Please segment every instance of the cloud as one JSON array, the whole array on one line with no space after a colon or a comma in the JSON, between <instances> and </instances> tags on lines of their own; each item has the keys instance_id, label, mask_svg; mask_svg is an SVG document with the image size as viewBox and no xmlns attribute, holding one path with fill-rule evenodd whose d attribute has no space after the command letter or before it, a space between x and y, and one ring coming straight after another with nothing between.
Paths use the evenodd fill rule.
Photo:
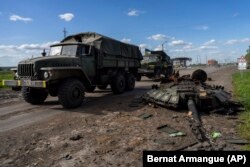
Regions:
<instances>
[{"instance_id":1,"label":"cloud","mask_svg":"<svg viewBox=\"0 0 250 167\"><path fill-rule=\"evenodd\" d=\"M192 45L192 43L188 43L182 40L174 40L172 41L171 41L169 45L174 46L179 46Z\"/></svg>"},{"instance_id":2,"label":"cloud","mask_svg":"<svg viewBox=\"0 0 250 167\"><path fill-rule=\"evenodd\" d=\"M14 21L20 21L29 22L34 20L31 18L26 17L22 17L18 15L11 15L9 18L9 20Z\"/></svg>"},{"instance_id":3,"label":"cloud","mask_svg":"<svg viewBox=\"0 0 250 167\"><path fill-rule=\"evenodd\" d=\"M182 40L174 40L170 42L169 45L169 46L178 47L182 47L182 49L180 48L174 50L178 50L179 53L181 51L179 50L186 51L191 51L189 50L193 49L193 44L188 42L186 42Z\"/></svg>"},{"instance_id":4,"label":"cloud","mask_svg":"<svg viewBox=\"0 0 250 167\"><path fill-rule=\"evenodd\" d=\"M209 29L209 27L205 25L200 25L202 26L197 26L193 28L196 30L201 30L205 31Z\"/></svg>"},{"instance_id":5,"label":"cloud","mask_svg":"<svg viewBox=\"0 0 250 167\"><path fill-rule=\"evenodd\" d=\"M6 51L14 50L18 51L19 49L19 51L30 50L40 50L46 48L44 49L48 49L50 45L52 45L60 42L58 41L53 41L55 42L50 42L39 44L29 44L13 45L0 45L0 51L4 51L8 50Z\"/></svg>"},{"instance_id":6,"label":"cloud","mask_svg":"<svg viewBox=\"0 0 250 167\"><path fill-rule=\"evenodd\" d=\"M60 14L59 17L61 19L68 22L72 20L74 18L74 14L70 13L63 13L65 14Z\"/></svg>"},{"instance_id":7,"label":"cloud","mask_svg":"<svg viewBox=\"0 0 250 167\"><path fill-rule=\"evenodd\" d=\"M250 42L250 38L244 38L242 39L232 39L225 42L226 45L232 45L242 43L249 43Z\"/></svg>"},{"instance_id":8,"label":"cloud","mask_svg":"<svg viewBox=\"0 0 250 167\"><path fill-rule=\"evenodd\" d=\"M167 39L168 37L166 35L162 34L157 34L153 35L147 38L148 39L158 41L162 41Z\"/></svg>"},{"instance_id":9,"label":"cloud","mask_svg":"<svg viewBox=\"0 0 250 167\"><path fill-rule=\"evenodd\" d=\"M155 51L161 51L162 49L162 45L158 45L154 50Z\"/></svg>"},{"instance_id":10,"label":"cloud","mask_svg":"<svg viewBox=\"0 0 250 167\"><path fill-rule=\"evenodd\" d=\"M208 45L212 45L216 43L216 40L212 39L208 41L203 44L203 45L207 46Z\"/></svg>"},{"instance_id":11,"label":"cloud","mask_svg":"<svg viewBox=\"0 0 250 167\"><path fill-rule=\"evenodd\" d=\"M49 42L38 44L30 44L12 45L0 45L0 54L1 52L0 61L0 66L16 66L19 61L24 59L29 58L33 56L40 56L43 49L44 49L48 50L50 45L52 45L56 43L59 43L59 41L55 41L53 42Z\"/></svg>"},{"instance_id":12,"label":"cloud","mask_svg":"<svg viewBox=\"0 0 250 167\"><path fill-rule=\"evenodd\" d=\"M216 46L212 46L204 45L200 47L200 50L209 50L218 49L218 47Z\"/></svg>"},{"instance_id":13,"label":"cloud","mask_svg":"<svg viewBox=\"0 0 250 167\"><path fill-rule=\"evenodd\" d=\"M193 48L192 43L189 43L189 44L183 47L183 49L188 50L188 49L192 49Z\"/></svg>"},{"instance_id":14,"label":"cloud","mask_svg":"<svg viewBox=\"0 0 250 167\"><path fill-rule=\"evenodd\" d=\"M131 41L131 39L127 38L123 38L121 41L125 43L130 43Z\"/></svg>"},{"instance_id":15,"label":"cloud","mask_svg":"<svg viewBox=\"0 0 250 167\"><path fill-rule=\"evenodd\" d=\"M129 9L129 11L127 13L128 16L138 16L143 13L144 13L144 12L134 9Z\"/></svg>"},{"instance_id":16,"label":"cloud","mask_svg":"<svg viewBox=\"0 0 250 167\"><path fill-rule=\"evenodd\" d=\"M144 44L139 44L139 46L141 49L149 47L147 46L149 45L142 43Z\"/></svg>"},{"instance_id":17,"label":"cloud","mask_svg":"<svg viewBox=\"0 0 250 167\"><path fill-rule=\"evenodd\" d=\"M240 40L236 40L232 39L234 40L229 40L224 44L228 45L232 45L240 42L238 41Z\"/></svg>"},{"instance_id":18,"label":"cloud","mask_svg":"<svg viewBox=\"0 0 250 167\"><path fill-rule=\"evenodd\" d=\"M170 50L170 52L184 52L184 50L182 49L174 49Z\"/></svg>"}]
</instances>

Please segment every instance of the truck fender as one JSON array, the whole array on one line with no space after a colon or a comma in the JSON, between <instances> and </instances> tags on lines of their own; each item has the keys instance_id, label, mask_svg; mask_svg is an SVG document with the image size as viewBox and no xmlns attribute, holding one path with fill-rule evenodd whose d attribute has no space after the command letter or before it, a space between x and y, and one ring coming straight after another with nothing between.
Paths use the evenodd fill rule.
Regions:
<instances>
[{"instance_id":1,"label":"truck fender","mask_svg":"<svg viewBox=\"0 0 250 167\"><path fill-rule=\"evenodd\" d=\"M50 76L49 80L54 80L72 78L78 78L83 83L85 87L89 87L91 86L91 82L90 80L83 70L79 67L44 67L40 69L40 70L48 72Z\"/></svg>"}]
</instances>

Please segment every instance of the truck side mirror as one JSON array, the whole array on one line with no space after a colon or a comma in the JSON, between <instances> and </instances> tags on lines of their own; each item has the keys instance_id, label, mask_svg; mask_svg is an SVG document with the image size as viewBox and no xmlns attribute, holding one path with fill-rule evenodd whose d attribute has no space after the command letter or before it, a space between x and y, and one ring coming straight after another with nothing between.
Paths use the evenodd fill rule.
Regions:
<instances>
[{"instance_id":1,"label":"truck side mirror","mask_svg":"<svg viewBox=\"0 0 250 167\"><path fill-rule=\"evenodd\" d=\"M47 53L46 52L44 48L42 53L41 53L43 57L45 57Z\"/></svg>"}]
</instances>

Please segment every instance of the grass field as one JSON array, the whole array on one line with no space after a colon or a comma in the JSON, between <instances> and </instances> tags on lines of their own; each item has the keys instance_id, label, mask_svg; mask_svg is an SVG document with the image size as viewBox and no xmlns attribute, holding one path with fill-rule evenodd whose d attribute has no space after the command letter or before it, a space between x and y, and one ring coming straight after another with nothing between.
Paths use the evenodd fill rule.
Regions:
<instances>
[{"instance_id":1,"label":"grass field","mask_svg":"<svg viewBox=\"0 0 250 167\"><path fill-rule=\"evenodd\" d=\"M250 141L250 101L250 72L248 71L249 72L235 73L233 76L234 94L235 94L237 99L243 103L246 109L246 112L242 113L240 116L241 122L244 122L238 126L238 130L241 136L242 137ZM248 145L247 145L245 149L250 150L250 144Z\"/></svg>"},{"instance_id":2,"label":"grass field","mask_svg":"<svg viewBox=\"0 0 250 167\"><path fill-rule=\"evenodd\" d=\"M11 71L0 71L0 88L3 88L2 81L4 79L8 79L6 80L10 79L9 80L13 79L13 72Z\"/></svg>"}]
</instances>

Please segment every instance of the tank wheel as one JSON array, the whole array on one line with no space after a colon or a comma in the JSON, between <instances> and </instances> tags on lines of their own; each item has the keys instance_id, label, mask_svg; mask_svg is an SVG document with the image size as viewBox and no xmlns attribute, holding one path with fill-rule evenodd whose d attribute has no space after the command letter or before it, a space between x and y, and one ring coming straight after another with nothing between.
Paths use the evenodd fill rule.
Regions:
<instances>
[{"instance_id":1,"label":"tank wheel","mask_svg":"<svg viewBox=\"0 0 250 167\"><path fill-rule=\"evenodd\" d=\"M125 86L126 82L125 84L125 79L124 75L118 74L112 81L111 86L112 92L115 94L120 94L124 92L125 90Z\"/></svg>"},{"instance_id":2,"label":"tank wheel","mask_svg":"<svg viewBox=\"0 0 250 167\"><path fill-rule=\"evenodd\" d=\"M94 92L94 91L96 87L97 86L91 86L87 88L86 87L86 92L90 93Z\"/></svg>"},{"instance_id":3,"label":"tank wheel","mask_svg":"<svg viewBox=\"0 0 250 167\"><path fill-rule=\"evenodd\" d=\"M82 104L84 97L84 88L83 83L76 79L69 79L65 81L64 81L59 88L58 95L59 101L63 106L65 108L74 108L78 107Z\"/></svg>"},{"instance_id":4,"label":"tank wheel","mask_svg":"<svg viewBox=\"0 0 250 167\"><path fill-rule=\"evenodd\" d=\"M97 89L104 90L107 88L108 84L104 84L106 85L102 85L96 86L99 88Z\"/></svg>"},{"instance_id":5,"label":"tank wheel","mask_svg":"<svg viewBox=\"0 0 250 167\"><path fill-rule=\"evenodd\" d=\"M141 81L141 75L139 74L137 74L136 79L136 81Z\"/></svg>"},{"instance_id":6,"label":"tank wheel","mask_svg":"<svg viewBox=\"0 0 250 167\"><path fill-rule=\"evenodd\" d=\"M31 104L35 105L42 104L44 102L48 95L48 92L44 89L36 89L28 87L22 87L22 95L25 101Z\"/></svg>"},{"instance_id":7,"label":"tank wheel","mask_svg":"<svg viewBox=\"0 0 250 167\"><path fill-rule=\"evenodd\" d=\"M126 78L126 85L125 89L128 91L130 91L134 89L135 85L135 79L134 75L130 74L128 74Z\"/></svg>"}]
</instances>

